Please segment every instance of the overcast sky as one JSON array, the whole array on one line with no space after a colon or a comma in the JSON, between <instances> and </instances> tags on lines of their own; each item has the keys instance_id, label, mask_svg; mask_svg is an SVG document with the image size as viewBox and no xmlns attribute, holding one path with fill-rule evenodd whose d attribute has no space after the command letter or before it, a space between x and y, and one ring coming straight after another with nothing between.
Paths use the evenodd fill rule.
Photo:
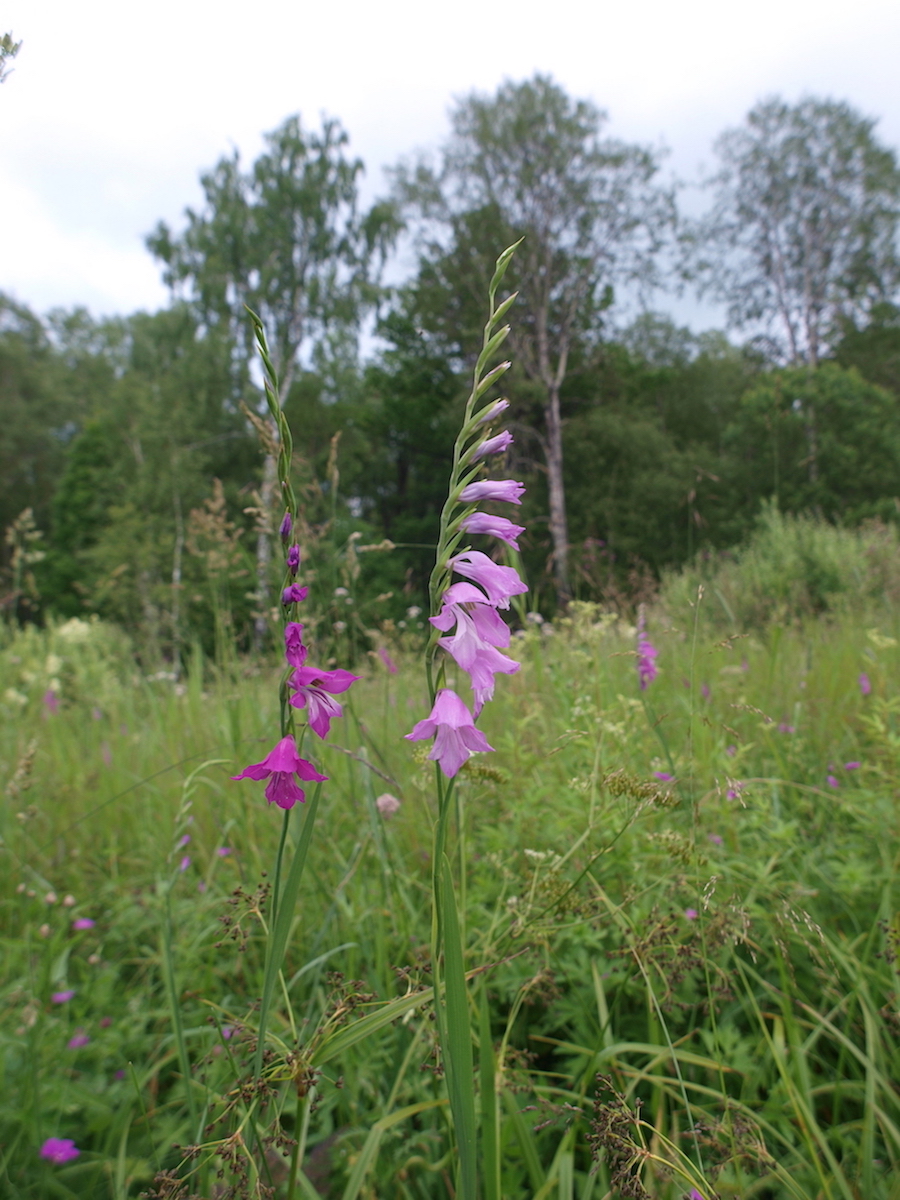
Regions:
<instances>
[{"instance_id":1,"label":"overcast sky","mask_svg":"<svg viewBox=\"0 0 900 1200\"><path fill-rule=\"evenodd\" d=\"M438 145L447 131L447 111L454 97L476 89L491 93L501 81L548 72L575 97L588 97L610 113L610 135L671 148L665 170L690 181L712 164L711 143L721 129L738 123L758 98L777 92L792 101L807 93L849 100L865 114L880 118L877 133L886 144L900 146L900 90L897 73L900 4L892 0L762 0L742 5L715 0L592 0L527 0L504 4L473 0L431 4L424 0L346 0L328 5L307 0L273 0L257 9L235 0L80 0L4 0L0 25L24 42L12 74L0 89L0 289L39 310L84 303L97 315L161 307L168 297L142 239L161 218L178 228L184 207L200 203L198 173L237 146L248 163L260 151L262 134L296 111L313 126L323 112L340 118L367 167L367 196L384 188L382 168L415 149ZM715 313L681 308L696 325L713 323Z\"/></svg>"}]
</instances>

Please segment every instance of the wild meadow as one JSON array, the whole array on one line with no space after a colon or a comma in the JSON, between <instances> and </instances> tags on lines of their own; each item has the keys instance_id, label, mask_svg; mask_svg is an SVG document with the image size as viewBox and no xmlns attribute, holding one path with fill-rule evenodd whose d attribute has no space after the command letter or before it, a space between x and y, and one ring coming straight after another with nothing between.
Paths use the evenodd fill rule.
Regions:
<instances>
[{"instance_id":1,"label":"wild meadow","mask_svg":"<svg viewBox=\"0 0 900 1200\"><path fill-rule=\"evenodd\" d=\"M496 754L471 758L458 779L450 854L465 866L460 903L481 1111L494 1104L502 1197L724 1197L884 1198L898 1196L896 905L899 628L894 607L845 600L842 610L735 631L711 589L675 576L645 618L660 674L640 691L634 622L584 603L553 623L525 619L509 651L522 663L484 712L483 728ZM10 1197L232 1196L262 1186L304 1197L453 1196L452 1139L431 1006L429 864L434 813L432 764L404 736L428 705L420 664L425 618L413 608L404 627L384 630L318 759L329 774L270 1023L261 1124L266 1154L253 1160L246 1121L267 908L280 823L256 784L228 779L267 745L278 718L274 664L248 659L217 667L197 652L183 679L142 673L117 630L95 619L6 633L0 658L4 787L2 1191ZM38 1155L47 1138L73 1141L79 1157L56 1163Z\"/></svg>"}]
</instances>

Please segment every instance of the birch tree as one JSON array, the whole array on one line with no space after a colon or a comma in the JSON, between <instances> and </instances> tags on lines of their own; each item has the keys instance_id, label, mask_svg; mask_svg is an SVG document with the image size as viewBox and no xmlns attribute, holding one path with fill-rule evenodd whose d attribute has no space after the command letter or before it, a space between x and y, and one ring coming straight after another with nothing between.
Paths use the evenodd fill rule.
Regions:
<instances>
[{"instance_id":1,"label":"birch tree","mask_svg":"<svg viewBox=\"0 0 900 1200\"><path fill-rule=\"evenodd\" d=\"M557 599L563 607L570 597L570 589L560 394L576 347L598 339L600 312L610 304L615 286L637 282L647 285L655 279L657 254L674 217L673 197L654 180L659 166L654 151L600 136L607 116L587 100L574 100L548 77L537 75L529 81L503 84L494 96L472 94L460 100L451 115L452 133L435 168L423 162L397 170L399 195L418 214L420 239L425 259L423 279L455 276L450 315L460 316L467 278L471 292L482 296L498 249L524 236L508 277L519 293L511 335L512 353L541 395L542 420L539 435L548 479L549 519Z\"/></svg>"}]
</instances>

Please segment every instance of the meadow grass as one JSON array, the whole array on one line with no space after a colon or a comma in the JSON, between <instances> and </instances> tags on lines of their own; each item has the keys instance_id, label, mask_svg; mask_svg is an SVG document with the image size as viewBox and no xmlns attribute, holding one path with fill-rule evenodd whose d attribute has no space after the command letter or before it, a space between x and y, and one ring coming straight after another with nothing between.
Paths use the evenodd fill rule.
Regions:
<instances>
[{"instance_id":1,"label":"meadow grass","mask_svg":"<svg viewBox=\"0 0 900 1200\"><path fill-rule=\"evenodd\" d=\"M482 725L497 755L472 759L461 774L451 852L465 868L460 912L479 1062L480 1102L498 1129L495 1171L502 1197L702 1197L900 1198L895 889L900 698L896 618L888 608L731 637L704 615L704 603L649 615L661 675L644 694L638 689L632 626L587 604L555 624L529 624L512 646L523 668L500 686ZM3 983L0 1190L11 1198L164 1196L287 1193L288 1161L299 1156L298 1197L444 1197L452 1194L452 1141L429 995L433 766L403 736L428 708L415 631L391 650L397 673L375 656L320 756L328 776L270 1027L263 1088L250 1084L254 1004L260 996L270 868L281 825L256 784L228 780L270 744L277 717L276 666L246 662L218 671L197 654L184 680L142 676L120 634L97 621L8 633L0 653L0 762L7 799L2 818ZM42 1161L38 1151L48 1137L72 1138L82 1153L66 1165ZM390 819L376 805L384 792L402 802ZM266 1149L261 1168L247 1148L257 1137Z\"/></svg>"}]
</instances>

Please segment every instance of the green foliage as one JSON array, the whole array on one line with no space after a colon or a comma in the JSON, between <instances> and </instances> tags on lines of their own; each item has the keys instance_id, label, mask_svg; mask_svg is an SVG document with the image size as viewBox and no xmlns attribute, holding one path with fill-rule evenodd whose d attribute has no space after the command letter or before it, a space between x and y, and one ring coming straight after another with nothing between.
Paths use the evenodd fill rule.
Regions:
<instances>
[{"instance_id":1,"label":"green foliage","mask_svg":"<svg viewBox=\"0 0 900 1200\"><path fill-rule=\"evenodd\" d=\"M873 522L855 530L836 527L807 515L782 514L773 503L764 505L753 534L743 546L721 555L702 554L680 575L671 574L665 579L662 594L663 602L683 609L702 583L709 596L709 608L720 624L743 629L765 627L770 621L791 621L825 612L838 617L855 608L877 610L882 603L900 601L900 572L897 567L899 543L896 527Z\"/></svg>"}]
</instances>

